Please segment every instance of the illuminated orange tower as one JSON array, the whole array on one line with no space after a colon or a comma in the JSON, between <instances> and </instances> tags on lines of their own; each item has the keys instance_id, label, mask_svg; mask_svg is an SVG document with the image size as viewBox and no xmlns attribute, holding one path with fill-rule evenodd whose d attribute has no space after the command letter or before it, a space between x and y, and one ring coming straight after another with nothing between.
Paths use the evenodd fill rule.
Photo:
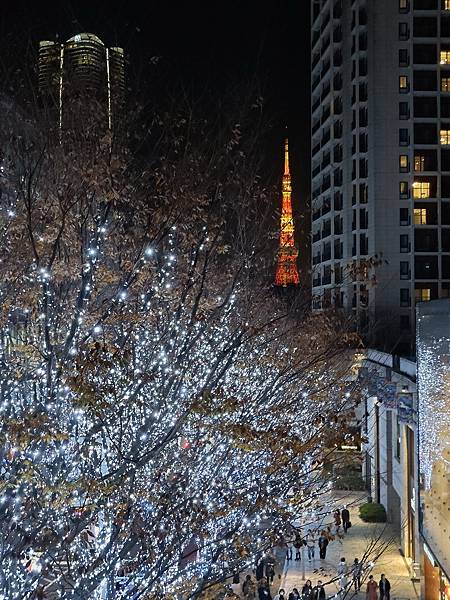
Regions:
<instances>
[{"instance_id":1,"label":"illuminated orange tower","mask_svg":"<svg viewBox=\"0 0 450 600\"><path fill-rule=\"evenodd\" d=\"M285 287L289 285L298 285L300 280L296 262L298 255L298 250L295 244L294 229L294 224L292 211L291 194L292 190L289 166L289 156L288 141L286 138L285 143L285 152L284 171L282 183L282 200L281 223L277 264L275 280L275 285Z\"/></svg>"}]
</instances>

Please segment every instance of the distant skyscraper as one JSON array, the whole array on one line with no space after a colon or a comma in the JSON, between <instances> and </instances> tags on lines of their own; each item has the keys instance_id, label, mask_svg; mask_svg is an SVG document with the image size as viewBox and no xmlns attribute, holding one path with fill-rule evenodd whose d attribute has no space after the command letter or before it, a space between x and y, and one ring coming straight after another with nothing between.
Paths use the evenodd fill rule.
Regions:
<instances>
[{"instance_id":1,"label":"distant skyscraper","mask_svg":"<svg viewBox=\"0 0 450 600\"><path fill-rule=\"evenodd\" d=\"M393 352L406 347L414 337L414 303L450 296L450 2L446 0L312 0L311 62L312 72L312 276L314 307L319 309L332 305L354 312L365 331L378 330L378 343ZM364 261L376 255L383 257L376 269L365 269Z\"/></svg>"},{"instance_id":2,"label":"distant skyscraper","mask_svg":"<svg viewBox=\"0 0 450 600\"><path fill-rule=\"evenodd\" d=\"M106 48L103 42L95 35L88 33L81 33L71 38L64 43L45 41L40 41L38 62L39 70L39 90L42 95L52 98L59 109L59 126L64 127L64 109L68 99L82 93L92 95L99 101L103 102L108 121L108 127L111 129L123 103L125 90L124 73L124 56L123 49L118 47Z\"/></svg>"},{"instance_id":3,"label":"distant skyscraper","mask_svg":"<svg viewBox=\"0 0 450 600\"><path fill-rule=\"evenodd\" d=\"M298 250L295 244L295 234L291 198L292 187L289 166L289 158L288 141L286 138L285 143L285 150L284 171L282 183L282 205L278 256L275 280L275 285L285 287L299 284L299 275L296 262L298 255Z\"/></svg>"}]
</instances>

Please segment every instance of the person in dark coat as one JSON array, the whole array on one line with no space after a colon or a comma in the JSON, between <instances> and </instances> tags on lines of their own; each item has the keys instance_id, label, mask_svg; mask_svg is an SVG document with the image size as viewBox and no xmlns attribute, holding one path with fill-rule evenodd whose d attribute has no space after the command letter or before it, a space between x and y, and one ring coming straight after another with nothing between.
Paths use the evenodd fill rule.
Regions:
<instances>
[{"instance_id":1,"label":"person in dark coat","mask_svg":"<svg viewBox=\"0 0 450 600\"><path fill-rule=\"evenodd\" d=\"M389 580L384 576L386 575L382 574L379 583L379 594L380 600L390 600L390 592L391 586Z\"/></svg>"},{"instance_id":2,"label":"person in dark coat","mask_svg":"<svg viewBox=\"0 0 450 600\"><path fill-rule=\"evenodd\" d=\"M311 580L307 580L305 584L302 589L302 600L312 600L313 594L313 592Z\"/></svg>"},{"instance_id":3,"label":"person in dark coat","mask_svg":"<svg viewBox=\"0 0 450 600\"><path fill-rule=\"evenodd\" d=\"M345 505L341 512L341 515L344 532L346 532L349 528L350 519L350 515L349 511Z\"/></svg>"},{"instance_id":4,"label":"person in dark coat","mask_svg":"<svg viewBox=\"0 0 450 600\"><path fill-rule=\"evenodd\" d=\"M326 536L324 531L322 531L320 536L318 540L319 552L320 559L325 559L326 557L327 547L329 542L327 537Z\"/></svg>"},{"instance_id":5,"label":"person in dark coat","mask_svg":"<svg viewBox=\"0 0 450 600\"><path fill-rule=\"evenodd\" d=\"M258 591L258 599L261 600L272 600L272 596L271 595L269 586L265 581L261 581L259 584Z\"/></svg>"},{"instance_id":6,"label":"person in dark coat","mask_svg":"<svg viewBox=\"0 0 450 600\"><path fill-rule=\"evenodd\" d=\"M289 593L288 600L298 600L300 599L300 595L297 588L293 588L293 590Z\"/></svg>"},{"instance_id":7,"label":"person in dark coat","mask_svg":"<svg viewBox=\"0 0 450 600\"><path fill-rule=\"evenodd\" d=\"M321 580L318 580L317 584L313 589L313 593L312 600L326 600L326 595L325 590L323 584Z\"/></svg>"},{"instance_id":8,"label":"person in dark coat","mask_svg":"<svg viewBox=\"0 0 450 600\"><path fill-rule=\"evenodd\" d=\"M294 546L296 553L295 558L296 562L301 560L301 549L303 545L303 541L300 535L297 532L293 545Z\"/></svg>"}]
</instances>

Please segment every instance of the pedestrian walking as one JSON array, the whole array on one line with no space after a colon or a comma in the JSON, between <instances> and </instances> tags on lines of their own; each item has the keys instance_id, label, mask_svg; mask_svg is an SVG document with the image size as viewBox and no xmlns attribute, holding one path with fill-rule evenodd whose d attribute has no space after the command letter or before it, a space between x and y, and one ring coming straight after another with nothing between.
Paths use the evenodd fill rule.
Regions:
<instances>
[{"instance_id":1,"label":"pedestrian walking","mask_svg":"<svg viewBox=\"0 0 450 600\"><path fill-rule=\"evenodd\" d=\"M240 582L240 578L239 573L234 572L231 587L232 590L235 595L238 596L241 588Z\"/></svg>"},{"instance_id":2,"label":"pedestrian walking","mask_svg":"<svg viewBox=\"0 0 450 600\"><path fill-rule=\"evenodd\" d=\"M379 583L379 590L380 600L390 600L390 594L391 586L389 580L384 576L386 575L382 574Z\"/></svg>"},{"instance_id":3,"label":"pedestrian walking","mask_svg":"<svg viewBox=\"0 0 450 600\"><path fill-rule=\"evenodd\" d=\"M360 591L361 587L362 565L359 561L359 559L355 557L352 567L352 576L354 587L356 592Z\"/></svg>"},{"instance_id":4,"label":"pedestrian walking","mask_svg":"<svg viewBox=\"0 0 450 600\"><path fill-rule=\"evenodd\" d=\"M296 551L295 560L300 562L301 558L301 553L300 551L303 545L303 541L300 535L297 533L293 544Z\"/></svg>"},{"instance_id":5,"label":"pedestrian walking","mask_svg":"<svg viewBox=\"0 0 450 600\"><path fill-rule=\"evenodd\" d=\"M367 585L366 592L366 600L378 600L378 595L377 593L378 587L377 583L373 580L373 575L370 575L369 578Z\"/></svg>"},{"instance_id":6,"label":"pedestrian walking","mask_svg":"<svg viewBox=\"0 0 450 600\"><path fill-rule=\"evenodd\" d=\"M291 541L287 541L286 544L286 559L287 561L292 560L293 556L293 542Z\"/></svg>"},{"instance_id":7,"label":"pedestrian walking","mask_svg":"<svg viewBox=\"0 0 450 600\"><path fill-rule=\"evenodd\" d=\"M323 584L321 580L318 580L317 584L313 589L313 600L326 600L326 595L325 590Z\"/></svg>"},{"instance_id":8,"label":"pedestrian walking","mask_svg":"<svg viewBox=\"0 0 450 600\"><path fill-rule=\"evenodd\" d=\"M245 600L255 600L256 594L255 583L252 578L250 574L247 574L244 582L242 586L242 588L243 596Z\"/></svg>"},{"instance_id":9,"label":"pedestrian walking","mask_svg":"<svg viewBox=\"0 0 450 600\"><path fill-rule=\"evenodd\" d=\"M264 575L264 561L263 557L260 557L256 564L255 575L256 576L256 580L259 581L263 579Z\"/></svg>"},{"instance_id":10,"label":"pedestrian walking","mask_svg":"<svg viewBox=\"0 0 450 600\"><path fill-rule=\"evenodd\" d=\"M293 588L293 590L289 593L288 600L298 600L300 599L300 595L298 590L297 588Z\"/></svg>"},{"instance_id":11,"label":"pedestrian walking","mask_svg":"<svg viewBox=\"0 0 450 600\"><path fill-rule=\"evenodd\" d=\"M306 542L309 562L314 559L315 555L315 544L316 542L314 534L310 529L306 537Z\"/></svg>"},{"instance_id":12,"label":"pedestrian walking","mask_svg":"<svg viewBox=\"0 0 450 600\"><path fill-rule=\"evenodd\" d=\"M272 584L275 576L274 562L268 561L265 566L265 574L267 581L268 584Z\"/></svg>"},{"instance_id":13,"label":"pedestrian walking","mask_svg":"<svg viewBox=\"0 0 450 600\"><path fill-rule=\"evenodd\" d=\"M329 541L326 535L326 531L322 531L320 536L318 540L319 552L320 559L325 559L326 557L327 547L329 543Z\"/></svg>"},{"instance_id":14,"label":"pedestrian walking","mask_svg":"<svg viewBox=\"0 0 450 600\"><path fill-rule=\"evenodd\" d=\"M345 505L341 512L342 523L345 534L351 526L350 518L350 514L349 511Z\"/></svg>"},{"instance_id":15,"label":"pedestrian walking","mask_svg":"<svg viewBox=\"0 0 450 600\"><path fill-rule=\"evenodd\" d=\"M287 600L286 598L286 594L284 589L280 588L278 592L278 594L276 594L273 600Z\"/></svg>"},{"instance_id":16,"label":"pedestrian walking","mask_svg":"<svg viewBox=\"0 0 450 600\"><path fill-rule=\"evenodd\" d=\"M269 585L263 580L259 582L258 591L258 599L261 600L272 600L272 597L270 591Z\"/></svg>"},{"instance_id":17,"label":"pedestrian walking","mask_svg":"<svg viewBox=\"0 0 450 600\"><path fill-rule=\"evenodd\" d=\"M312 600L313 594L312 584L311 580L308 579L304 585L302 589L302 600Z\"/></svg>"},{"instance_id":18,"label":"pedestrian walking","mask_svg":"<svg viewBox=\"0 0 450 600\"><path fill-rule=\"evenodd\" d=\"M345 575L347 572L347 566L345 557L342 557L337 567L337 574L341 576L341 575Z\"/></svg>"},{"instance_id":19,"label":"pedestrian walking","mask_svg":"<svg viewBox=\"0 0 450 600\"><path fill-rule=\"evenodd\" d=\"M333 514L334 523L337 529L338 528L339 528L341 524L341 514L339 509L336 509Z\"/></svg>"}]
</instances>

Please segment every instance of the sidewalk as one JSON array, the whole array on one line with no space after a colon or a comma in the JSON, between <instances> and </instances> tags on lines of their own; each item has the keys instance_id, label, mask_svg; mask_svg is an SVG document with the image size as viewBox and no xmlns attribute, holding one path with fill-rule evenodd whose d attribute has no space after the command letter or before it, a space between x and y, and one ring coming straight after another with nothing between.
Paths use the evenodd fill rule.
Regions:
<instances>
[{"instance_id":1,"label":"sidewalk","mask_svg":"<svg viewBox=\"0 0 450 600\"><path fill-rule=\"evenodd\" d=\"M358 504L365 501L361 493L343 492L333 492L334 499L339 498L338 505L347 504L350 511L350 516L352 527L341 541L338 537L328 545L326 560L320 560L317 545L314 560L309 562L307 558L307 549L303 550L303 561L286 561L279 586L289 593L295 586L300 591L306 579L311 579L313 587L320 578L324 583L337 576L336 570L341 557L345 557L349 568L353 562L354 558L361 558L367 546L367 542L382 531L385 524L374 524L362 522L359 516ZM384 573L391 583L391 599L416 600L419 596L419 588L412 583L405 563L398 549L400 542L396 542L382 555L374 566L371 572L378 584L381 573ZM336 583L332 583L325 587L327 597L333 596L338 590ZM365 584L363 584L360 594L352 593L348 596L361 600L365 599ZM386 530L383 534L384 539L389 540L391 535L388 523ZM274 588L272 594L276 593Z\"/></svg>"}]
</instances>

